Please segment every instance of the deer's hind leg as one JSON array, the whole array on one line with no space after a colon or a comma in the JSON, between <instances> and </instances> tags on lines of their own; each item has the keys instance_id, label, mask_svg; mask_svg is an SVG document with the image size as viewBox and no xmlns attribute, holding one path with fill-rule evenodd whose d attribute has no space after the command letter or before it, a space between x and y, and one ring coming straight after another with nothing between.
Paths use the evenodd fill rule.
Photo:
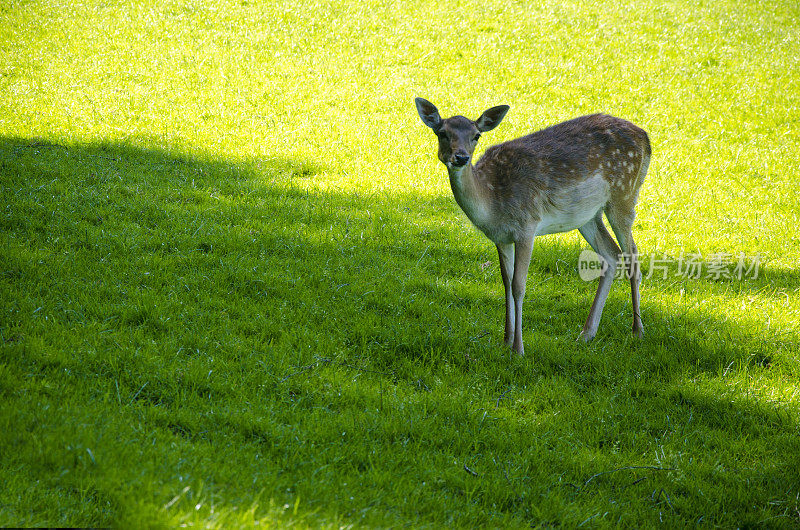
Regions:
<instances>
[{"instance_id":1,"label":"deer's hind leg","mask_svg":"<svg viewBox=\"0 0 800 530\"><path fill-rule=\"evenodd\" d=\"M632 227L635 217L635 211L631 209L610 206L606 211L606 215L623 253L623 263L626 267L626 276L630 279L633 318L632 333L638 337L643 336L643 326L640 311L640 295L639 291L641 280L641 273L638 255L638 250L632 234Z\"/></svg>"},{"instance_id":2,"label":"deer's hind leg","mask_svg":"<svg viewBox=\"0 0 800 530\"><path fill-rule=\"evenodd\" d=\"M597 290L590 311L579 338L586 342L592 340L596 334L604 306L614 280L619 252L619 248L604 224L602 216L602 210L599 210L594 218L579 228L580 232L590 245L607 263L608 267L600 278Z\"/></svg>"}]
</instances>

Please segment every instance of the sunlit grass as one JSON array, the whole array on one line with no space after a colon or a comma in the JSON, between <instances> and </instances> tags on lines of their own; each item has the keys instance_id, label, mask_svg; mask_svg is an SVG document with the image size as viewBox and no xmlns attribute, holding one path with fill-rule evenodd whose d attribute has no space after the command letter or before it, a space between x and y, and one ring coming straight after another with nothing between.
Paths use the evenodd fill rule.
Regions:
<instances>
[{"instance_id":1,"label":"sunlit grass","mask_svg":"<svg viewBox=\"0 0 800 530\"><path fill-rule=\"evenodd\" d=\"M706 525L789 527L798 525L800 430L800 244L796 178L800 162L800 8L794 3L565 3L241 2L12 2L0 6L0 476L0 526L236 527L451 526L477 527ZM444 113L473 117L494 104L512 105L501 127L485 135L478 149L581 114L605 111L647 128L655 151L633 230L648 274L650 256L669 263L642 283L643 341L632 338L629 289L621 280L612 290L596 341L587 346L575 342L596 288L577 277L578 254L586 245L577 233L540 238L534 251L525 312L526 359L512 358L502 346L502 290L493 245L469 225L455 205L430 132L415 115L414 96L431 99ZM706 268L717 253L760 261L759 274L720 280L679 275L678 258L697 253Z\"/></svg>"}]
</instances>

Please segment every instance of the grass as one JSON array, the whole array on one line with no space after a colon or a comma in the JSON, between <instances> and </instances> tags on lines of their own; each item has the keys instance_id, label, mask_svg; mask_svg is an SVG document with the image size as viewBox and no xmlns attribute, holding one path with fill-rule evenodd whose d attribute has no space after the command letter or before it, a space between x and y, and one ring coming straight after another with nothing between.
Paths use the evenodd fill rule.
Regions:
<instances>
[{"instance_id":1,"label":"grass","mask_svg":"<svg viewBox=\"0 0 800 530\"><path fill-rule=\"evenodd\" d=\"M35 0L0 6L0 476L0 526L245 527L258 525L312 527L735 526L796 527L800 522L800 260L796 180L800 159L800 9L796 3L672 2L526 3L420 2L84 2L79 5ZM435 139L416 117L413 96L425 96L449 114L476 116L487 107L505 102L513 108L499 129L483 136L483 147L568 118L600 110L628 118L649 130L655 152L633 229L642 254L672 260L685 254L760 257L758 277L713 279L654 274L642 284L643 341L631 338L629 292L623 281L614 286L597 339L588 346L575 342L595 291L576 274L582 242L577 233L540 238L534 251L525 315L527 358L511 358L502 345L502 290L494 247L467 223L452 199L444 170L435 158Z\"/></svg>"}]
</instances>

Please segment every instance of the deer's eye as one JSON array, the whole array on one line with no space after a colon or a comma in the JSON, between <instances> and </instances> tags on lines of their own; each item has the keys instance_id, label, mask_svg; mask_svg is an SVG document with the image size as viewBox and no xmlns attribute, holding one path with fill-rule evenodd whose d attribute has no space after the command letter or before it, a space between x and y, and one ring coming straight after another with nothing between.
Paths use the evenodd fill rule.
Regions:
<instances>
[{"instance_id":1,"label":"deer's eye","mask_svg":"<svg viewBox=\"0 0 800 530\"><path fill-rule=\"evenodd\" d=\"M481 136L480 134L476 134L473 139L473 142L477 142L480 138Z\"/></svg>"}]
</instances>

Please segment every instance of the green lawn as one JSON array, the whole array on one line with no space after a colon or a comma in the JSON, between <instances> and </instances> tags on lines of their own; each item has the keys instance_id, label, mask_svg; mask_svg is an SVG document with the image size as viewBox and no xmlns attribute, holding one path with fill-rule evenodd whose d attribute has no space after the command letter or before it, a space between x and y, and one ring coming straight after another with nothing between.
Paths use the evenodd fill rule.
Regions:
<instances>
[{"instance_id":1,"label":"green lawn","mask_svg":"<svg viewBox=\"0 0 800 530\"><path fill-rule=\"evenodd\" d=\"M73 2L11 0L0 11L0 526L229 527L270 526L331 527L722 526L798 527L800 520L800 206L800 5L796 1L742 2L452 2L379 1L347 2ZM511 357L502 344L503 294L494 246L459 211L435 152L436 139L417 117L413 97L431 99L445 115L476 116L492 105L512 105L504 123L481 139L481 148L581 114L604 111L631 120L649 131L654 154L633 231L643 258L642 311L645 339L632 338L629 287L623 280L615 283L595 342L576 342L596 289L578 277L578 255L587 245L576 232L537 239L528 283L525 322L526 358ZM740 279L708 277L716 259L733 268L740 256L752 269ZM699 279L679 274L679 257L702 256Z\"/></svg>"}]
</instances>

